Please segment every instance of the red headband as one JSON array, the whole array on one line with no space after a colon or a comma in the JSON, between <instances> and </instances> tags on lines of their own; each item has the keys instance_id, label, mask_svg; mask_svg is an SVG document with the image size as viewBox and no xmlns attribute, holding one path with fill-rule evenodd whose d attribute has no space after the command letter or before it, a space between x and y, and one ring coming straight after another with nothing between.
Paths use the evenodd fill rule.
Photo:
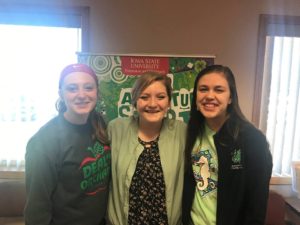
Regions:
<instances>
[{"instance_id":1,"label":"red headband","mask_svg":"<svg viewBox=\"0 0 300 225\"><path fill-rule=\"evenodd\" d=\"M70 73L77 72L84 72L88 74L93 77L97 85L98 85L98 81L97 77L95 73L88 65L84 64L76 63L78 64L71 64L65 67L62 71L60 75L59 84L59 89L60 89L66 76L70 74Z\"/></svg>"}]
</instances>

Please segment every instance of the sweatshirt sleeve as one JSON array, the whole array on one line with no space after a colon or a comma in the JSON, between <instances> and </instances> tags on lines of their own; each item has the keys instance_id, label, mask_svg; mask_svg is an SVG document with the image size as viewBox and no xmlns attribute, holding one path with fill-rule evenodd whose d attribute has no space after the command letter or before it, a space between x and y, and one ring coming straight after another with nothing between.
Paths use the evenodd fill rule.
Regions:
<instances>
[{"instance_id":1,"label":"sweatshirt sleeve","mask_svg":"<svg viewBox=\"0 0 300 225\"><path fill-rule=\"evenodd\" d=\"M51 221L52 215L52 204L51 197L54 189L55 189L57 181L57 173L55 163L53 159L54 157L49 157L49 154L54 154L55 150L55 143L52 143L48 138L48 141L44 138L40 136L36 135L29 141L26 148L25 163L25 169L26 189L27 199L24 212L25 220L25 225L49 225Z\"/></svg>"}]
</instances>

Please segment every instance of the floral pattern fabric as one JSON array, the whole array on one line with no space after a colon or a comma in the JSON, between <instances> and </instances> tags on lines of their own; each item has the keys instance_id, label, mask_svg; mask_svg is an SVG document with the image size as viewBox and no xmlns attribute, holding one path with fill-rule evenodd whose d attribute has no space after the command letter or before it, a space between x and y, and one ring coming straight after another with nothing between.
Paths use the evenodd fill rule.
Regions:
<instances>
[{"instance_id":1,"label":"floral pattern fabric","mask_svg":"<svg viewBox=\"0 0 300 225\"><path fill-rule=\"evenodd\" d=\"M144 146L144 150L139 157L134 175L133 175L129 191L129 207L128 224L133 225L167 225L168 223L166 204L165 189L165 185L161 162L159 153L158 144L159 136L156 140L148 142L144 142L139 137L139 142Z\"/></svg>"}]
</instances>

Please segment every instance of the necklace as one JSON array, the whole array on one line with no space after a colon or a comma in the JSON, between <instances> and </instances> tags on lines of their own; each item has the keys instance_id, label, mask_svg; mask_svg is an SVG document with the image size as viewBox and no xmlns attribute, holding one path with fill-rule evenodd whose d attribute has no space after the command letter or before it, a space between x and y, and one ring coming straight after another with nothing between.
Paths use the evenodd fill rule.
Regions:
<instances>
[{"instance_id":1,"label":"necklace","mask_svg":"<svg viewBox=\"0 0 300 225\"><path fill-rule=\"evenodd\" d=\"M146 148L156 147L159 139L159 134L154 140L148 141L143 141L139 136L138 139L139 143L141 144Z\"/></svg>"}]
</instances>

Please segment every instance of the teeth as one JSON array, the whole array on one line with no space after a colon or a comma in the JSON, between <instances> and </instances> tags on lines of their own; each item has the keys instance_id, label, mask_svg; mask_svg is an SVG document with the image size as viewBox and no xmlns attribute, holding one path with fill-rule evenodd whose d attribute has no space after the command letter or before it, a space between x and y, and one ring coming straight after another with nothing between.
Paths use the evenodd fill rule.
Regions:
<instances>
[{"instance_id":1,"label":"teeth","mask_svg":"<svg viewBox=\"0 0 300 225\"><path fill-rule=\"evenodd\" d=\"M145 112L152 113L156 113L160 111L157 111L145 110Z\"/></svg>"},{"instance_id":2,"label":"teeth","mask_svg":"<svg viewBox=\"0 0 300 225\"><path fill-rule=\"evenodd\" d=\"M213 109L218 106L216 104L212 104L210 103L208 104L204 104L204 107L208 109Z\"/></svg>"}]
</instances>

